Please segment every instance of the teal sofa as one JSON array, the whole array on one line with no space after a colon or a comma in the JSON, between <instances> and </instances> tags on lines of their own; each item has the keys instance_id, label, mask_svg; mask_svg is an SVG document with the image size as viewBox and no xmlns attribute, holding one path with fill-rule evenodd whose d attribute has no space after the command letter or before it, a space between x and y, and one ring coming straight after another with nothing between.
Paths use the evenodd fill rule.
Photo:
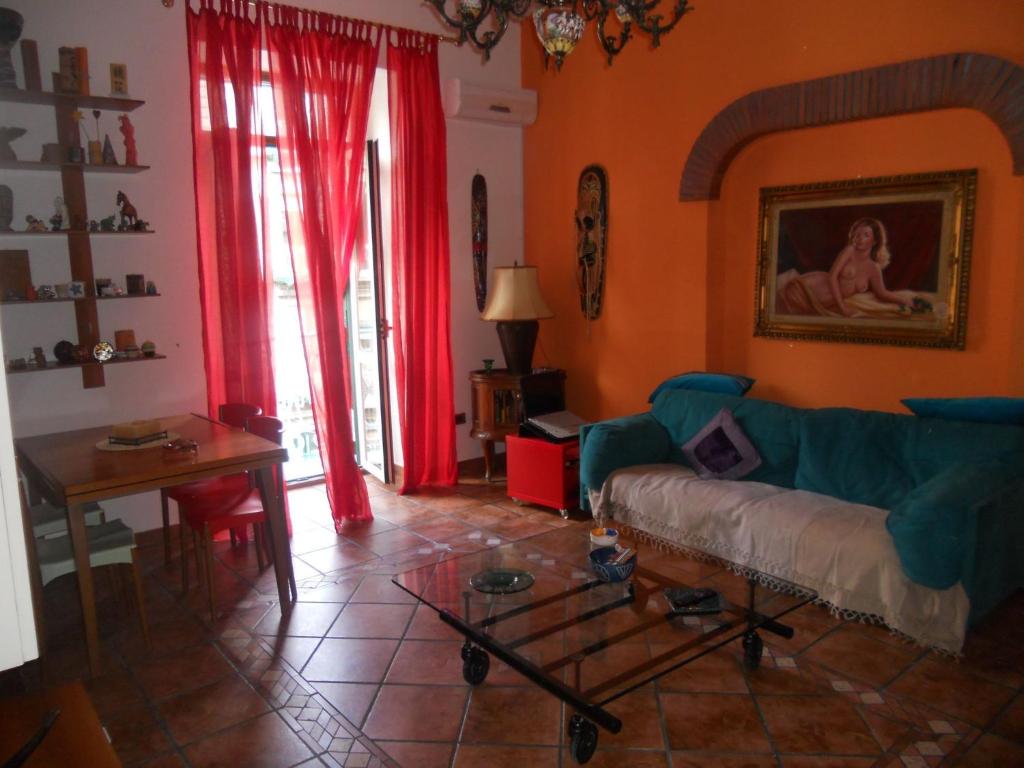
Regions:
<instances>
[{"instance_id":1,"label":"teal sofa","mask_svg":"<svg viewBox=\"0 0 1024 768\"><path fill-rule=\"evenodd\" d=\"M975 623L1024 583L1024 558L1019 555L1024 536L1024 427L962 422L845 408L801 409L761 400L688 390L661 391L649 412L592 424L581 429L581 507L590 511L610 475L625 468L649 465L659 473L687 463L680 448L723 408L728 408L760 454L763 463L742 481L705 480L701 483L720 483L724 494L732 482L755 483L820 494L823 506L830 506L829 498L886 511L883 520L907 580L939 594L961 584L969 600L969 623ZM660 527L661 536L667 529L685 537L686 530ZM643 506L634 488L631 505ZM686 472L690 486L698 479ZM807 493L790 497L807 500Z\"/></svg>"}]
</instances>

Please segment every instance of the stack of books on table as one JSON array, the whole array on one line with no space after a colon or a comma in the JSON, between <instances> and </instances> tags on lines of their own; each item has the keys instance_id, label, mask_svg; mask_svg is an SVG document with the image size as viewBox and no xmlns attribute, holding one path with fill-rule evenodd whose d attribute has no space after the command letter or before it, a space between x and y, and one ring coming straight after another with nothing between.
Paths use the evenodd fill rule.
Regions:
<instances>
[{"instance_id":1,"label":"stack of books on table","mask_svg":"<svg viewBox=\"0 0 1024 768\"><path fill-rule=\"evenodd\" d=\"M167 431L163 429L159 420L140 420L113 425L108 440L110 444L115 445L137 446L167 439L168 435Z\"/></svg>"}]
</instances>

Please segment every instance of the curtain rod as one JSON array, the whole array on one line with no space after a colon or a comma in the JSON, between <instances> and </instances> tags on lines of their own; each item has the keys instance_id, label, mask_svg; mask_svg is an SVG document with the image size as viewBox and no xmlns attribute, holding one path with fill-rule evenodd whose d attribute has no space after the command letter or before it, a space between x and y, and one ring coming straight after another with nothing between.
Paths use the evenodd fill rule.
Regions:
<instances>
[{"instance_id":1,"label":"curtain rod","mask_svg":"<svg viewBox=\"0 0 1024 768\"><path fill-rule=\"evenodd\" d=\"M363 19L358 19L328 12L293 6L289 6L279 3L264 3L288 7L300 11L308 11L312 13L322 13L335 16L346 21L366 23L379 27L386 31L410 32L435 38L440 42L448 43L461 47L464 41L457 37L436 33L432 33L410 28L397 26L380 22ZM174 0L161 0L164 7L171 8L174 4ZM256 0L245 0L247 5L254 6L261 4ZM185 0L187 5L192 0Z\"/></svg>"}]
</instances>

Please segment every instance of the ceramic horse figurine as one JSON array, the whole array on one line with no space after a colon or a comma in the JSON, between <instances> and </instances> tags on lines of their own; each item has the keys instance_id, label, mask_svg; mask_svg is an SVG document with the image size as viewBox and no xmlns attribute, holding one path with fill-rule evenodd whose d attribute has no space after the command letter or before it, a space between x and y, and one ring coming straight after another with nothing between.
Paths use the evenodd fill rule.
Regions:
<instances>
[{"instance_id":1,"label":"ceramic horse figurine","mask_svg":"<svg viewBox=\"0 0 1024 768\"><path fill-rule=\"evenodd\" d=\"M127 197L122 191L117 191L116 203L119 208L120 214L120 229L124 231L129 231L135 228L137 221L137 210L130 202Z\"/></svg>"}]
</instances>

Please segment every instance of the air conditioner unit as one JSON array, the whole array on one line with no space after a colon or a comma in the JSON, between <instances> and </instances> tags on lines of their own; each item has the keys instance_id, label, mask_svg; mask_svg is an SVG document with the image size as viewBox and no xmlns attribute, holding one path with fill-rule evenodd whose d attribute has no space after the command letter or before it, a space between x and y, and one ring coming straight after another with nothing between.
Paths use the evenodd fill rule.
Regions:
<instances>
[{"instance_id":1,"label":"air conditioner unit","mask_svg":"<svg viewBox=\"0 0 1024 768\"><path fill-rule=\"evenodd\" d=\"M445 82L444 95L445 114L450 118L472 120L515 126L531 125L537 118L537 91L527 90L508 90L473 84L460 79L452 79Z\"/></svg>"}]
</instances>

